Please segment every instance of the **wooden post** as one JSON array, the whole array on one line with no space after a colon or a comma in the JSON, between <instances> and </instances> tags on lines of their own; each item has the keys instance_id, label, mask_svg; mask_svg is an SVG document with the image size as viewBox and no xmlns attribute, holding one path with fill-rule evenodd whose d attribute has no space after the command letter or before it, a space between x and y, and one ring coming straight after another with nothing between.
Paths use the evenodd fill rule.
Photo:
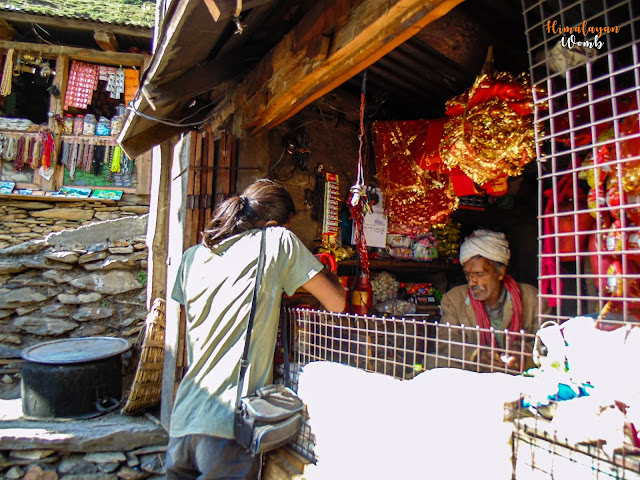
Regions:
<instances>
[{"instance_id":1,"label":"wooden post","mask_svg":"<svg viewBox=\"0 0 640 480\"><path fill-rule=\"evenodd\" d=\"M66 89L69 67L69 57L65 54L57 56L55 69L56 73L53 85L57 87L60 92L60 96L56 98L52 95L50 98L50 110L53 114L62 116L64 113L64 101L66 93ZM58 189L63 185L64 175L64 165L56 165L53 177L48 182L40 177L39 182L42 189L53 191ZM59 147L60 143L60 128L54 118L50 118L48 123L54 137L56 145ZM60 149L58 149L58 156L60 153Z\"/></svg>"},{"instance_id":2,"label":"wooden post","mask_svg":"<svg viewBox=\"0 0 640 480\"><path fill-rule=\"evenodd\" d=\"M177 273L185 247L185 235L175 234L169 236L167 243L168 248L167 265L166 323L165 338L165 360L164 364L161 406L161 423L168 431L170 424L170 418L176 386L182 378L182 372L186 364L184 360L184 318L181 312L181 306L170 297L175 283ZM171 155L171 173L168 232L185 232L187 217L186 201L188 178L186 174L190 163L191 145L195 135L189 134L183 137L175 146Z\"/></svg>"},{"instance_id":3,"label":"wooden post","mask_svg":"<svg viewBox=\"0 0 640 480\"><path fill-rule=\"evenodd\" d=\"M215 136L209 132L205 136L204 152L205 176L205 202L203 229L204 229L210 220L212 215L214 186L215 150Z\"/></svg>"},{"instance_id":4,"label":"wooden post","mask_svg":"<svg viewBox=\"0 0 640 480\"><path fill-rule=\"evenodd\" d=\"M147 303L150 310L154 298L166 298L167 273L169 209L171 182L171 147L167 141L156 147L152 150L151 170L151 183L154 187L150 192L149 218L147 232L147 244L150 250L148 265L147 294Z\"/></svg>"},{"instance_id":5,"label":"wooden post","mask_svg":"<svg viewBox=\"0 0 640 480\"><path fill-rule=\"evenodd\" d=\"M195 146L193 162L194 174L193 194L194 198L192 209L192 229L190 239L191 246L199 243L199 234L201 230L201 217L203 217L202 211L203 207L202 200L202 179L203 175L202 166L203 135L201 133L197 133L195 137Z\"/></svg>"},{"instance_id":6,"label":"wooden post","mask_svg":"<svg viewBox=\"0 0 640 480\"><path fill-rule=\"evenodd\" d=\"M223 132L220 136L218 162L216 166L216 187L215 194L217 203L225 199L231 194L236 193L237 184L236 180L237 174L236 141L235 137L231 133Z\"/></svg>"}]
</instances>

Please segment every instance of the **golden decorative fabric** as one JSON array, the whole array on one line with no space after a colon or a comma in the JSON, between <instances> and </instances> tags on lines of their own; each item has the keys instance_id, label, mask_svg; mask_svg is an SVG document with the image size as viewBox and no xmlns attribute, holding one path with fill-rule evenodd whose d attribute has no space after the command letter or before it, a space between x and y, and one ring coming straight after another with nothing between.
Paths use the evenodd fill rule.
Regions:
<instances>
[{"instance_id":1,"label":"golden decorative fabric","mask_svg":"<svg viewBox=\"0 0 640 480\"><path fill-rule=\"evenodd\" d=\"M527 76L523 74L517 77L507 73L498 73L494 75L483 75L477 78L473 86L466 92L446 102L449 119L445 126L444 135L440 144L440 155L444 163L450 168L459 168L476 183L481 185L500 178L520 175L524 165L532 161L536 156L535 147L535 130L533 118L533 101L532 90Z\"/></svg>"},{"instance_id":2,"label":"golden decorative fabric","mask_svg":"<svg viewBox=\"0 0 640 480\"><path fill-rule=\"evenodd\" d=\"M388 233L409 235L429 232L432 226L445 223L458 205L458 199L453 192L450 181L449 169L437 158L438 141L430 149L429 128L436 126L428 120L417 120L413 121L386 121L373 122L374 145L378 183L385 196L385 207L389 217Z\"/></svg>"}]
</instances>

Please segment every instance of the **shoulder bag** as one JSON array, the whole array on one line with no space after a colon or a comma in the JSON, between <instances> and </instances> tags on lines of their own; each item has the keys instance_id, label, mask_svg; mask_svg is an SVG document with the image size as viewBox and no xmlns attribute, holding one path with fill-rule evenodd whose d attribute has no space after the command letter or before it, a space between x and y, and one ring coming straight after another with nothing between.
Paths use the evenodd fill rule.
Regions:
<instances>
[{"instance_id":1,"label":"shoulder bag","mask_svg":"<svg viewBox=\"0 0 640 480\"><path fill-rule=\"evenodd\" d=\"M304 405L302 401L290 387L288 349L284 315L281 314L281 327L282 341L284 345L284 365L285 385L279 384L271 384L258 389L255 394L243 397L242 393L245 374L248 367L248 355L252 330L256 309L259 288L264 267L265 253L265 232L263 228L255 284L244 349L239 372L236 407L234 417L234 432L237 442L244 447L253 455L264 453L284 445L297 437L302 426Z\"/></svg>"}]
</instances>

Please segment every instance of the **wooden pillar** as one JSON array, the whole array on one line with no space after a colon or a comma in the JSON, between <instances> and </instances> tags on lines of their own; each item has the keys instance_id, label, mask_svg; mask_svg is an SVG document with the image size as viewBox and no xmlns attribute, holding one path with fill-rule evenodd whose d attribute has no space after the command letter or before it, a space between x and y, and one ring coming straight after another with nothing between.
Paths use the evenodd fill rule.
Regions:
<instances>
[{"instance_id":1,"label":"wooden pillar","mask_svg":"<svg viewBox=\"0 0 640 480\"><path fill-rule=\"evenodd\" d=\"M61 95L57 98L51 95L50 100L50 111L55 115L64 116L64 101L66 93L66 88L68 76L70 59L67 54L60 54L56 59L55 70L56 74L52 85L57 87ZM54 175L48 181L43 178L35 181L45 190L50 191L54 191L58 189L63 185L64 173L64 166L60 165L56 165ZM54 118L50 118L48 124L55 139L56 145L60 146L60 127ZM36 170L36 177L39 176ZM57 153L60 154L59 148Z\"/></svg>"},{"instance_id":2,"label":"wooden pillar","mask_svg":"<svg viewBox=\"0 0 640 480\"><path fill-rule=\"evenodd\" d=\"M212 210L218 203L236 192L237 173L236 140L232 134L222 133L219 141L215 141L213 135L191 132L183 137L173 150L170 179L170 192L164 196L170 196L168 222L166 289L167 308L166 315L165 350L161 407L161 423L167 429L169 428L170 416L176 389L187 367L185 340L185 325L184 310L170 298L183 251L200 241L200 233L210 218Z\"/></svg>"},{"instance_id":3,"label":"wooden pillar","mask_svg":"<svg viewBox=\"0 0 640 480\"><path fill-rule=\"evenodd\" d=\"M218 154L218 161L216 165L216 187L215 192L216 204L225 199L230 195L236 193L237 185L237 169L236 140L235 136L227 132L222 132L220 136Z\"/></svg>"},{"instance_id":4,"label":"wooden pillar","mask_svg":"<svg viewBox=\"0 0 640 480\"><path fill-rule=\"evenodd\" d=\"M184 319L181 306L170 297L184 250L184 236L187 210L186 205L188 177L187 173L189 168L191 156L191 145L194 135L188 134L179 140L171 152L170 196L168 220L167 261L165 356L163 375L161 406L161 423L168 431L170 424L170 417L176 388L186 367L184 360Z\"/></svg>"},{"instance_id":5,"label":"wooden pillar","mask_svg":"<svg viewBox=\"0 0 640 480\"><path fill-rule=\"evenodd\" d=\"M165 142L153 148L151 155L151 181L149 215L147 230L147 244L150 253L148 261L147 296L147 308L150 309L153 302L156 298L166 298L167 275L168 238L170 191L171 187L171 146L169 142Z\"/></svg>"}]
</instances>

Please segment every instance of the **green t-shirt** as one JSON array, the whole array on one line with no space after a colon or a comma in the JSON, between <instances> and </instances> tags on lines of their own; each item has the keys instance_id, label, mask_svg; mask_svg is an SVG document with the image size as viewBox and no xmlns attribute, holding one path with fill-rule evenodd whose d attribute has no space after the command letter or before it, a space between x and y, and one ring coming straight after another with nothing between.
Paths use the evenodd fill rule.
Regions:
<instances>
[{"instance_id":1,"label":"green t-shirt","mask_svg":"<svg viewBox=\"0 0 640 480\"><path fill-rule=\"evenodd\" d=\"M239 365L243 350L255 279L262 230L251 230L224 240L212 250L200 245L192 247L184 253L171 298L186 306L186 323L187 349L189 368L177 391L170 424L170 436L177 437L192 434L204 434L233 439L233 414L235 406ZM249 365L245 378L244 394L251 393L272 381L273 361L282 294L293 295L297 289L321 271L323 266L304 245L296 235L282 227L266 228L265 267L262 278L248 357Z\"/></svg>"}]
</instances>

